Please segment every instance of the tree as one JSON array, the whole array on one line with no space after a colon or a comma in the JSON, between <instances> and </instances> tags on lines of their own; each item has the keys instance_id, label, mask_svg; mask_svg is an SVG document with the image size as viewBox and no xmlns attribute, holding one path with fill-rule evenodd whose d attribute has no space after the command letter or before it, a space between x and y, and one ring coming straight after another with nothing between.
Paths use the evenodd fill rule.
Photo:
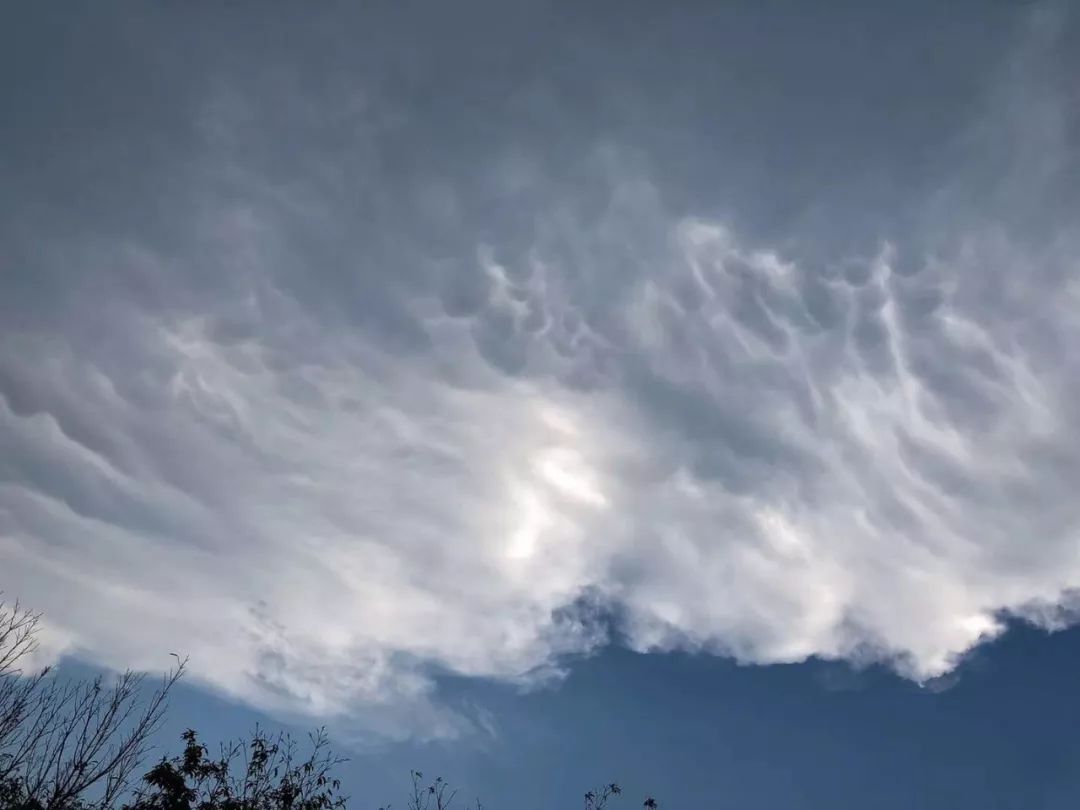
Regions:
<instances>
[{"instance_id":1,"label":"tree","mask_svg":"<svg viewBox=\"0 0 1080 810\"><path fill-rule=\"evenodd\" d=\"M603 810L610 799L621 794L621 787L616 783L610 783L605 785L600 789L596 791L589 791L584 796L584 810Z\"/></svg>"},{"instance_id":2,"label":"tree","mask_svg":"<svg viewBox=\"0 0 1080 810\"><path fill-rule=\"evenodd\" d=\"M4 807L31 810L94 810L114 807L131 785L132 777L150 749L151 738L163 719L169 692L185 671L183 660L164 677L159 688L145 696L144 676L127 670L108 682L101 676L85 681L60 680L47 668L35 673L25 673L21 666L36 649L41 616L18 605L0 604L0 802Z\"/></svg>"},{"instance_id":3,"label":"tree","mask_svg":"<svg viewBox=\"0 0 1080 810\"><path fill-rule=\"evenodd\" d=\"M310 736L310 750L304 758L297 758L297 748L290 737L282 734L272 737L257 729L246 744L234 743L222 746L218 758L211 758L206 747L199 742L196 732L190 729L183 734L185 749L180 756L163 760L147 773L127 810L291 810L339 810L345 807L347 798L340 794L340 781L332 775L333 769L345 761L331 753L325 731L321 730Z\"/></svg>"},{"instance_id":4,"label":"tree","mask_svg":"<svg viewBox=\"0 0 1080 810\"><path fill-rule=\"evenodd\" d=\"M144 689L144 676L128 671L107 682L102 676L86 681L61 680L47 668L32 673L23 670L36 648L41 616L18 605L0 602L0 810L346 810L347 800L333 771L346 760L333 755L324 729L310 735L310 745L303 754L287 734L269 735L257 728L247 741L223 745L215 758L190 728L181 736L185 746L179 756L163 757L136 782L133 775L145 759L165 713L171 689L183 675L187 662L181 659L151 694ZM407 810L450 810L457 794L441 776L426 785L421 772L412 770L412 794L407 801ZM609 783L585 794L584 810L605 810L609 801L623 792L617 783ZM655 810L657 803L650 797L644 803L645 810ZM476 800L475 810L484 810Z\"/></svg>"}]
</instances>

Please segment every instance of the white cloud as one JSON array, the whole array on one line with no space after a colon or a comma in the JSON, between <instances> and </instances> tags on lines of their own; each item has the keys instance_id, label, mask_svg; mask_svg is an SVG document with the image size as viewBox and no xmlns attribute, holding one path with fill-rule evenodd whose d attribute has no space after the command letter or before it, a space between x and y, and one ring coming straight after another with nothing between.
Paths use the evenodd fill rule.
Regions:
<instances>
[{"instance_id":1,"label":"white cloud","mask_svg":"<svg viewBox=\"0 0 1080 810\"><path fill-rule=\"evenodd\" d=\"M935 259L908 277L895 273L888 248L852 277L817 277L769 252L746 249L721 226L696 220L667 223L655 208L653 238L667 240L666 259L610 290L600 331L590 334L575 285L586 281L536 255L518 283L490 270L488 303L470 318L434 315L430 299L411 302L431 341L424 354L393 355L358 332L322 324L288 296L264 284L233 305L251 321L249 338L216 338L224 311L151 324L134 311L109 327L125 356L55 335L13 334L5 343L3 546L5 578L34 596L77 653L111 666L160 667L174 647L191 653L197 676L227 693L273 710L331 716L360 711L381 730L451 733L461 721L431 701L428 665L471 676L525 679L605 640L568 607L591 593L623 611L629 642L639 648L705 647L755 662L794 661L810 656L889 659L904 673L923 679L948 671L966 650L1001 630L1000 613L1056 602L1080 581L1076 508L1068 496L1080 471L1080 442L1068 409L1078 371L1068 349L1080 336L1068 299L1042 289L1021 321L967 310L983 255ZM502 344L521 342L521 373L511 376L484 360L482 335L498 327ZM605 369L588 387L573 387L575 363ZM605 246L584 241L591 262L603 262Z\"/></svg>"},{"instance_id":2,"label":"white cloud","mask_svg":"<svg viewBox=\"0 0 1080 810\"><path fill-rule=\"evenodd\" d=\"M49 267L71 267L72 293L41 315L0 326L0 583L47 613L53 646L109 666L161 669L174 649L191 654L194 675L212 687L275 712L313 716L386 734L454 735L469 723L433 694L433 672L531 682L557 672L565 657L609 642L592 614L597 602L614 612L627 642L638 649L704 648L751 662L799 661L809 656L887 662L917 680L940 676L1014 614L1054 627L1071 622L1080 573L1080 430L1070 408L1080 393L1078 233L1060 218L1035 239L995 200L989 214L974 207L858 256L823 265L812 252L761 245L714 218L671 213L658 189L615 148L599 150L586 181L568 180L525 149L505 150L478 171L478 185L408 174L398 185L379 174L377 129L402 125L355 89L331 123L361 140L346 158L322 154L292 183L259 150L264 123L240 90L219 96L200 120L210 158L188 181L168 228L181 239L65 236L49 243ZM385 191L368 207L350 202L366 182ZM319 121L320 99L300 104L304 119ZM960 199L944 192L935 214Z\"/></svg>"}]
</instances>

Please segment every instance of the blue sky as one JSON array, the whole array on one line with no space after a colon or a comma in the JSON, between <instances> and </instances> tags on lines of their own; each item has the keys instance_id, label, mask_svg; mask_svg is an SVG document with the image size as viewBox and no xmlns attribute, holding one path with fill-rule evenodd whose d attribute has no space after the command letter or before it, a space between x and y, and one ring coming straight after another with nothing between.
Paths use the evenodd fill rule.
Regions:
<instances>
[{"instance_id":1,"label":"blue sky","mask_svg":"<svg viewBox=\"0 0 1080 810\"><path fill-rule=\"evenodd\" d=\"M513 783L577 791L610 774L683 804L705 800L716 770L744 806L865 806L874 795L925 806L1053 804L1075 795L1064 742L1080 567L1080 432L1073 405L1080 392L1080 182L1080 21L1069 3L850 4L469 2L454 4L39 5L4 10L0 50L0 588L45 612L42 661L159 671L175 650L192 657L184 704L216 736L250 723L326 724L346 749L366 752L379 780L432 757L468 787L498 801Z\"/></svg>"},{"instance_id":2,"label":"blue sky","mask_svg":"<svg viewBox=\"0 0 1080 810\"><path fill-rule=\"evenodd\" d=\"M924 690L879 668L857 672L842 664L815 663L743 668L717 656L649 656L611 650L578 665L560 688L523 695L514 689L470 682L443 683L447 699L481 701L497 717L498 738L463 745L458 741L383 745L357 753L342 771L346 787L362 806L404 802L409 768L447 775L465 798L479 793L487 807L539 807L571 805L586 787L613 778L625 785L624 806L635 806L645 792L655 794L669 807L702 805L754 808L911 808L1064 808L1074 806L1080 787L1076 765L1080 750L1074 734L1080 707L1074 676L1080 656L1080 634L1075 629L1055 634L1019 627L967 660L950 689ZM274 726L274 720L185 687L179 695L163 738L176 737L187 723L205 729L209 738L244 735L257 722Z\"/></svg>"}]
</instances>

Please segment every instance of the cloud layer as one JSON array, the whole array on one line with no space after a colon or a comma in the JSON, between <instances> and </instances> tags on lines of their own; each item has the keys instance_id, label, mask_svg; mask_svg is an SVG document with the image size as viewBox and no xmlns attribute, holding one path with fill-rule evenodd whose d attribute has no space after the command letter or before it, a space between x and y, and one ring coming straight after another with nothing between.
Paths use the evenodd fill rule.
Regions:
<instances>
[{"instance_id":1,"label":"cloud layer","mask_svg":"<svg viewBox=\"0 0 1080 810\"><path fill-rule=\"evenodd\" d=\"M1076 202L1060 175L1076 167L1076 103L1028 45L1008 66L974 133L974 158L912 203L886 239L862 233L862 250L836 251L834 238L774 244L668 187L661 165L618 132L580 139L569 168L548 138L503 138L459 172L436 160L395 168L396 149L425 122L377 83L333 75L313 91L294 73L232 74L192 93L188 141L140 147L153 178L114 176L85 187L108 210L71 217L34 175L37 202L7 216L0 378L0 584L46 611L53 648L110 666L161 669L172 649L190 653L196 677L218 690L276 712L340 719L384 734L454 735L469 721L438 702L432 688L438 672L530 682L557 674L568 654L594 651L616 636L638 650L703 649L758 664L825 657L887 663L916 680L940 676L1012 614L1053 626L1069 621L1080 574L1080 426L1073 411L1080 391L1080 277ZM528 115L568 116L535 81L510 100ZM1061 20L1037 18L1032 42L1063 35ZM73 185L91 169L74 157ZM87 143L91 157L116 138Z\"/></svg>"}]
</instances>

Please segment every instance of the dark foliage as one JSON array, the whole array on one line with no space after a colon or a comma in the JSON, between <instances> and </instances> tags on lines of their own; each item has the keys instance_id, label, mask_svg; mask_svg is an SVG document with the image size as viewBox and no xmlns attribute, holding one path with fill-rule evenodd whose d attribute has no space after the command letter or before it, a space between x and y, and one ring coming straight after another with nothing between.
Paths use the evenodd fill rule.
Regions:
<instances>
[{"instance_id":1,"label":"dark foliage","mask_svg":"<svg viewBox=\"0 0 1080 810\"><path fill-rule=\"evenodd\" d=\"M164 759L147 773L127 810L331 810L345 807L346 797L339 794L340 781L331 774L332 769L344 761L330 752L324 731L311 736L311 750L301 759L292 740L283 734L272 738L258 729L247 743L224 746L216 758L212 758L192 729L183 734L184 753L171 759Z\"/></svg>"}]
</instances>

